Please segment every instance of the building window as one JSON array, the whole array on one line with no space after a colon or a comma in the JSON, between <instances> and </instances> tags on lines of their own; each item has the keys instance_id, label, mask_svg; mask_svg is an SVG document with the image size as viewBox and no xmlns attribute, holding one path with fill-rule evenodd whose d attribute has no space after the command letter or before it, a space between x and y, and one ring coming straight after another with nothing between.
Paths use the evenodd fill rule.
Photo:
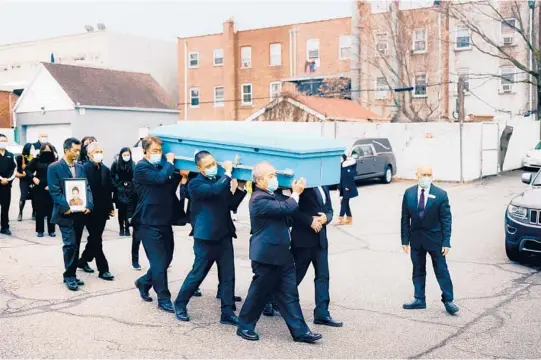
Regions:
<instances>
[{"instance_id":1,"label":"building window","mask_svg":"<svg viewBox=\"0 0 541 360\"><path fill-rule=\"evenodd\" d=\"M191 88L190 91L190 107L194 108L195 107L199 107L200 99L200 93L199 88Z\"/></svg>"},{"instance_id":2,"label":"building window","mask_svg":"<svg viewBox=\"0 0 541 360\"><path fill-rule=\"evenodd\" d=\"M389 88L387 83L384 77L377 77L376 80L375 89L376 87L376 99L383 99L387 98Z\"/></svg>"},{"instance_id":3,"label":"building window","mask_svg":"<svg viewBox=\"0 0 541 360\"><path fill-rule=\"evenodd\" d=\"M224 93L224 86L214 87L214 107L224 107L224 98L225 94Z\"/></svg>"},{"instance_id":4,"label":"building window","mask_svg":"<svg viewBox=\"0 0 541 360\"><path fill-rule=\"evenodd\" d=\"M500 71L500 92L503 93L511 93L513 90L513 83L515 82L515 78L516 72L515 68L509 67L505 67L507 68L501 68Z\"/></svg>"},{"instance_id":5,"label":"building window","mask_svg":"<svg viewBox=\"0 0 541 360\"><path fill-rule=\"evenodd\" d=\"M422 53L426 53L427 51L427 33L426 29L415 29L413 32L413 53L417 54Z\"/></svg>"},{"instance_id":6,"label":"building window","mask_svg":"<svg viewBox=\"0 0 541 360\"><path fill-rule=\"evenodd\" d=\"M464 89L466 93L470 91L470 78L469 69L465 68L461 68L463 69L458 69L457 74L458 72L458 79L459 81L462 80L464 81Z\"/></svg>"},{"instance_id":7,"label":"building window","mask_svg":"<svg viewBox=\"0 0 541 360\"><path fill-rule=\"evenodd\" d=\"M213 65L216 66L223 66L224 62L224 53L223 49L214 49L213 52Z\"/></svg>"},{"instance_id":8,"label":"building window","mask_svg":"<svg viewBox=\"0 0 541 360\"><path fill-rule=\"evenodd\" d=\"M376 49L378 53L382 56L387 55L388 45L388 37L387 33L378 33L376 36Z\"/></svg>"},{"instance_id":9,"label":"building window","mask_svg":"<svg viewBox=\"0 0 541 360\"><path fill-rule=\"evenodd\" d=\"M282 86L281 82L271 82L270 85L270 100L272 101L278 98L279 97L281 92Z\"/></svg>"},{"instance_id":10,"label":"building window","mask_svg":"<svg viewBox=\"0 0 541 360\"><path fill-rule=\"evenodd\" d=\"M516 19L512 18L508 19L505 19L505 20L501 22L501 28L502 44L505 46L510 46L514 45L514 37L516 29L517 24Z\"/></svg>"},{"instance_id":11,"label":"building window","mask_svg":"<svg viewBox=\"0 0 541 360\"><path fill-rule=\"evenodd\" d=\"M195 68L199 67L199 53L197 52L192 52L190 53L189 54L189 68Z\"/></svg>"},{"instance_id":12,"label":"building window","mask_svg":"<svg viewBox=\"0 0 541 360\"><path fill-rule=\"evenodd\" d=\"M247 46L245 47L241 47L241 68L251 68L251 57L252 53L251 51L251 47Z\"/></svg>"},{"instance_id":13,"label":"building window","mask_svg":"<svg viewBox=\"0 0 541 360\"><path fill-rule=\"evenodd\" d=\"M342 60L348 60L350 57L350 53L352 44L352 40L351 36L347 35L344 35L339 37L339 59Z\"/></svg>"},{"instance_id":14,"label":"building window","mask_svg":"<svg viewBox=\"0 0 541 360\"><path fill-rule=\"evenodd\" d=\"M415 84L414 88L414 92L413 96L416 97L425 97L427 96L427 92L426 87L427 89L427 74L425 73L420 73L415 76L414 84Z\"/></svg>"},{"instance_id":15,"label":"building window","mask_svg":"<svg viewBox=\"0 0 541 360\"><path fill-rule=\"evenodd\" d=\"M319 39L309 39L306 46L307 48L307 61L314 61L319 60Z\"/></svg>"},{"instance_id":16,"label":"building window","mask_svg":"<svg viewBox=\"0 0 541 360\"><path fill-rule=\"evenodd\" d=\"M252 105L252 84L243 84L241 87L242 100L241 104L244 105Z\"/></svg>"},{"instance_id":17,"label":"building window","mask_svg":"<svg viewBox=\"0 0 541 360\"><path fill-rule=\"evenodd\" d=\"M459 50L470 49L471 49L471 44L470 33L468 29L466 28L459 28L456 30L455 49Z\"/></svg>"},{"instance_id":18,"label":"building window","mask_svg":"<svg viewBox=\"0 0 541 360\"><path fill-rule=\"evenodd\" d=\"M280 66L281 64L281 44L279 43L273 43L275 44L270 44L269 48L270 58L270 66Z\"/></svg>"}]
</instances>

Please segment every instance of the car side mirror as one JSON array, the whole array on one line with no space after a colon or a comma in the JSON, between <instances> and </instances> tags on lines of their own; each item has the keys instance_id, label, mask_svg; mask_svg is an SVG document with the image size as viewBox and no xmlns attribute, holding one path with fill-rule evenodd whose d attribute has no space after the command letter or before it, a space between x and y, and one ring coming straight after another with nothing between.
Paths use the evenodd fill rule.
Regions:
<instances>
[{"instance_id":1,"label":"car side mirror","mask_svg":"<svg viewBox=\"0 0 541 360\"><path fill-rule=\"evenodd\" d=\"M532 174L530 173L524 173L521 178L522 182L526 184L530 185L532 181Z\"/></svg>"}]
</instances>

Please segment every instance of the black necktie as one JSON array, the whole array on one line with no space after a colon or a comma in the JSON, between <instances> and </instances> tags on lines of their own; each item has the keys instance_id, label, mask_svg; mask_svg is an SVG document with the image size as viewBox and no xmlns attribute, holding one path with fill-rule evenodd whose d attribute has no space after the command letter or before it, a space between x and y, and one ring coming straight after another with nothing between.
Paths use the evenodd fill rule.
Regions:
<instances>
[{"instance_id":1,"label":"black necktie","mask_svg":"<svg viewBox=\"0 0 541 360\"><path fill-rule=\"evenodd\" d=\"M424 217L425 203L425 190L423 189L422 188L420 198L419 196L418 210L420 218L422 218Z\"/></svg>"}]
</instances>

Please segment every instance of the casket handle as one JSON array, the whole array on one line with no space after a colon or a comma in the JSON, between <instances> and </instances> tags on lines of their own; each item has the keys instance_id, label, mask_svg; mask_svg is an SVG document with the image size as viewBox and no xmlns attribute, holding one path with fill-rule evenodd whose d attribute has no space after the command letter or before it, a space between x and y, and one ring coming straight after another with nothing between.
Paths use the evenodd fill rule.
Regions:
<instances>
[{"instance_id":1,"label":"casket handle","mask_svg":"<svg viewBox=\"0 0 541 360\"><path fill-rule=\"evenodd\" d=\"M253 166L243 165L240 164L240 156L239 158L237 154L234 161L233 162L234 168L243 169L252 171L253 170ZM295 176L294 175L294 170L287 168L285 169L276 171L276 174L291 177ZM175 156L176 161L177 160L181 160L194 162L194 158L190 157L182 156ZM221 165L224 163L220 162L217 164Z\"/></svg>"}]
</instances>

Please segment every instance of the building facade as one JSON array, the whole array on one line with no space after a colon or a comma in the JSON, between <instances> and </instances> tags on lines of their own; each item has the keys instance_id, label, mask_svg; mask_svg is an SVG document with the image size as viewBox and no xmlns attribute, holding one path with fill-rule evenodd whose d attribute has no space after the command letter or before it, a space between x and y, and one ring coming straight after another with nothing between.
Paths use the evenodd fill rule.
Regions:
<instances>
[{"instance_id":1,"label":"building facade","mask_svg":"<svg viewBox=\"0 0 541 360\"><path fill-rule=\"evenodd\" d=\"M4 91L0 90L0 129L10 129L13 125L13 109L16 103L18 96L14 94L10 91Z\"/></svg>"},{"instance_id":2,"label":"building facade","mask_svg":"<svg viewBox=\"0 0 541 360\"><path fill-rule=\"evenodd\" d=\"M351 36L351 18L344 18L251 30L235 31L235 25L232 19L223 23L223 33L178 39L179 108L183 119L196 120L240 120L246 118L258 109L266 105L279 95L283 82L290 82L312 93L318 92L325 79L349 79Z\"/></svg>"},{"instance_id":3,"label":"building facade","mask_svg":"<svg viewBox=\"0 0 541 360\"><path fill-rule=\"evenodd\" d=\"M107 30L103 30L14 44L0 45L0 88L19 89L24 89L33 78L41 62L53 62L63 64L98 67L117 70L148 73L167 91L170 97L174 99L178 98L176 43L144 38L111 32Z\"/></svg>"}]
</instances>

